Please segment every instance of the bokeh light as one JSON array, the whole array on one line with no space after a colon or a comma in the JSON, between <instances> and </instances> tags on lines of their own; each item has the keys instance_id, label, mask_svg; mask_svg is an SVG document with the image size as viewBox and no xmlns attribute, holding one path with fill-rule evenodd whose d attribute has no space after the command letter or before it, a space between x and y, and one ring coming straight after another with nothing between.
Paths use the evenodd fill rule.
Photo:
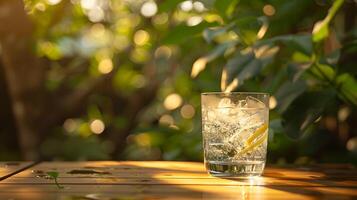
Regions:
<instances>
[{"instance_id":1,"label":"bokeh light","mask_svg":"<svg viewBox=\"0 0 357 200\"><path fill-rule=\"evenodd\" d=\"M347 119L350 114L351 110L347 107L343 107L339 109L338 113L338 117L339 121L345 121Z\"/></svg>"},{"instance_id":2,"label":"bokeh light","mask_svg":"<svg viewBox=\"0 0 357 200\"><path fill-rule=\"evenodd\" d=\"M178 94L177 93L173 93L169 95L165 98L164 103L164 107L168 110L173 110L179 107L182 103L182 97Z\"/></svg>"},{"instance_id":3,"label":"bokeh light","mask_svg":"<svg viewBox=\"0 0 357 200\"><path fill-rule=\"evenodd\" d=\"M103 121L99 119L97 119L93 120L90 124L90 129L93 133L97 134L101 134L105 129L105 125Z\"/></svg>"},{"instance_id":4,"label":"bokeh light","mask_svg":"<svg viewBox=\"0 0 357 200\"><path fill-rule=\"evenodd\" d=\"M47 3L50 5L55 5L61 2L61 0L47 0Z\"/></svg>"},{"instance_id":5,"label":"bokeh light","mask_svg":"<svg viewBox=\"0 0 357 200\"><path fill-rule=\"evenodd\" d=\"M151 139L149 134L147 133L141 133L137 135L136 135L134 139L137 145L145 147L147 147L151 146Z\"/></svg>"},{"instance_id":6,"label":"bokeh light","mask_svg":"<svg viewBox=\"0 0 357 200\"><path fill-rule=\"evenodd\" d=\"M129 46L130 44L130 42L127 36L121 35L116 35L113 42L114 47L118 50L123 50Z\"/></svg>"},{"instance_id":7,"label":"bokeh light","mask_svg":"<svg viewBox=\"0 0 357 200\"><path fill-rule=\"evenodd\" d=\"M148 51L146 50L148 49L140 48L136 48L131 52L130 57L130 58L133 62L138 63L142 63L146 62L149 58L149 56L150 56Z\"/></svg>"},{"instance_id":8,"label":"bokeh light","mask_svg":"<svg viewBox=\"0 0 357 200\"><path fill-rule=\"evenodd\" d=\"M357 154L357 137L352 137L354 138L350 138L347 143L346 146L347 149L352 152L356 152Z\"/></svg>"},{"instance_id":9,"label":"bokeh light","mask_svg":"<svg viewBox=\"0 0 357 200\"><path fill-rule=\"evenodd\" d=\"M98 71L103 74L107 74L111 72L113 69L113 64L111 59L107 58L102 60L99 62L98 68Z\"/></svg>"},{"instance_id":10,"label":"bokeh light","mask_svg":"<svg viewBox=\"0 0 357 200\"><path fill-rule=\"evenodd\" d=\"M180 112L182 117L186 119L190 119L194 117L193 116L195 115L195 110L193 106L189 104L185 104L181 109Z\"/></svg>"},{"instance_id":11,"label":"bokeh light","mask_svg":"<svg viewBox=\"0 0 357 200\"><path fill-rule=\"evenodd\" d=\"M147 82L145 76L141 75L142 74L138 74L134 76L133 75L132 82L133 86L136 88L141 88L145 86Z\"/></svg>"},{"instance_id":12,"label":"bokeh light","mask_svg":"<svg viewBox=\"0 0 357 200\"><path fill-rule=\"evenodd\" d=\"M268 4L264 6L263 9L263 13L268 16L273 16L275 13L275 9L272 5Z\"/></svg>"},{"instance_id":13,"label":"bokeh light","mask_svg":"<svg viewBox=\"0 0 357 200\"><path fill-rule=\"evenodd\" d=\"M97 6L97 7L94 8L89 10L88 15L89 20L93 22L99 22L103 20L104 18L104 12L101 8Z\"/></svg>"},{"instance_id":14,"label":"bokeh light","mask_svg":"<svg viewBox=\"0 0 357 200\"><path fill-rule=\"evenodd\" d=\"M72 119L66 119L64 123L63 122L63 127L66 131L70 133L75 131L78 128L79 124L76 120Z\"/></svg>"},{"instance_id":15,"label":"bokeh light","mask_svg":"<svg viewBox=\"0 0 357 200\"><path fill-rule=\"evenodd\" d=\"M82 8L86 9L90 10L88 9L92 9L95 8L97 5L97 0L81 0L80 3Z\"/></svg>"},{"instance_id":16,"label":"bokeh light","mask_svg":"<svg viewBox=\"0 0 357 200\"><path fill-rule=\"evenodd\" d=\"M275 97L273 96L272 95L269 99L269 107L270 109L274 109L277 105L277 101Z\"/></svg>"},{"instance_id":17,"label":"bokeh light","mask_svg":"<svg viewBox=\"0 0 357 200\"><path fill-rule=\"evenodd\" d=\"M135 32L134 37L134 42L135 44L140 46L144 45L149 41L150 37L150 36L147 31L143 30L139 30Z\"/></svg>"},{"instance_id":18,"label":"bokeh light","mask_svg":"<svg viewBox=\"0 0 357 200\"><path fill-rule=\"evenodd\" d=\"M195 1L193 4L193 8L198 12L203 12L205 9L205 7L203 3L199 1Z\"/></svg>"},{"instance_id":19,"label":"bokeh light","mask_svg":"<svg viewBox=\"0 0 357 200\"><path fill-rule=\"evenodd\" d=\"M40 2L36 4L35 7L37 10L41 11L45 11L46 9L46 5L44 3Z\"/></svg>"},{"instance_id":20,"label":"bokeh light","mask_svg":"<svg viewBox=\"0 0 357 200\"><path fill-rule=\"evenodd\" d=\"M168 126L174 124L174 120L172 116L167 114L163 115L162 115L159 120L159 124L161 125L165 125Z\"/></svg>"},{"instance_id":21,"label":"bokeh light","mask_svg":"<svg viewBox=\"0 0 357 200\"><path fill-rule=\"evenodd\" d=\"M200 16L193 16L189 18L188 17L187 24L189 26L195 26L202 22L203 18Z\"/></svg>"},{"instance_id":22,"label":"bokeh light","mask_svg":"<svg viewBox=\"0 0 357 200\"><path fill-rule=\"evenodd\" d=\"M168 127L175 130L179 130L179 127L176 125L173 124Z\"/></svg>"},{"instance_id":23,"label":"bokeh light","mask_svg":"<svg viewBox=\"0 0 357 200\"><path fill-rule=\"evenodd\" d=\"M193 4L191 0L189 0L182 2L180 5L180 9L183 11L187 12L192 10L193 6Z\"/></svg>"},{"instance_id":24,"label":"bokeh light","mask_svg":"<svg viewBox=\"0 0 357 200\"><path fill-rule=\"evenodd\" d=\"M140 11L143 16L146 17L151 17L155 15L157 13L158 9L156 3L152 1L147 1L149 2L145 2L142 6Z\"/></svg>"},{"instance_id":25,"label":"bokeh light","mask_svg":"<svg viewBox=\"0 0 357 200\"><path fill-rule=\"evenodd\" d=\"M104 25L100 23L95 23L97 24L92 25L90 31L90 35L91 33L94 37L98 38L102 38L103 37L105 33L105 29Z\"/></svg>"},{"instance_id":26,"label":"bokeh light","mask_svg":"<svg viewBox=\"0 0 357 200\"><path fill-rule=\"evenodd\" d=\"M158 15L157 15L152 19L154 24L157 25L163 25L167 23L168 21L168 14L166 13L162 13Z\"/></svg>"},{"instance_id":27,"label":"bokeh light","mask_svg":"<svg viewBox=\"0 0 357 200\"><path fill-rule=\"evenodd\" d=\"M164 46L161 46L156 49L154 54L155 58L164 58L169 59L167 58L171 57L172 53L172 51L168 46L162 45Z\"/></svg>"}]
</instances>

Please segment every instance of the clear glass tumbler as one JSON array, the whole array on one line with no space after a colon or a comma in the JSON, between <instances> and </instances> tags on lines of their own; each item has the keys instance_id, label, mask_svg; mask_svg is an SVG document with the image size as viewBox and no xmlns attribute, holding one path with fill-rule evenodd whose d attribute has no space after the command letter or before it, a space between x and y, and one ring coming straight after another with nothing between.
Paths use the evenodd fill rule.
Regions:
<instances>
[{"instance_id":1,"label":"clear glass tumbler","mask_svg":"<svg viewBox=\"0 0 357 200\"><path fill-rule=\"evenodd\" d=\"M205 166L209 173L215 176L260 176L263 172L266 160L267 140L268 136L269 116L269 94L263 93L237 92L212 92L201 94L202 114L202 128L204 152Z\"/></svg>"}]
</instances>

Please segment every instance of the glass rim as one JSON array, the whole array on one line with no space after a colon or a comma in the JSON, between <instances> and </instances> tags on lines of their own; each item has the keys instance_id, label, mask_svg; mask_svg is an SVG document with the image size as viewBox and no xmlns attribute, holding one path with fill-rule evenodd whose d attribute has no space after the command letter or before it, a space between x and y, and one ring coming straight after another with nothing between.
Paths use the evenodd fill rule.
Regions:
<instances>
[{"instance_id":1,"label":"glass rim","mask_svg":"<svg viewBox=\"0 0 357 200\"><path fill-rule=\"evenodd\" d=\"M270 94L269 93L261 92L204 92L200 94L203 95L223 95L221 94L228 95L235 95L239 94L246 95L265 95L270 96Z\"/></svg>"}]
</instances>

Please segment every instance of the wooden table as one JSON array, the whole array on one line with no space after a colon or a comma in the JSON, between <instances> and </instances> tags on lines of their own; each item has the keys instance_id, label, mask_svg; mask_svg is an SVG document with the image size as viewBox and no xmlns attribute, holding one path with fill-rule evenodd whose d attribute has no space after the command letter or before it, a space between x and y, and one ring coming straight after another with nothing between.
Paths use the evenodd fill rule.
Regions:
<instances>
[{"instance_id":1,"label":"wooden table","mask_svg":"<svg viewBox=\"0 0 357 200\"><path fill-rule=\"evenodd\" d=\"M76 200L80 199L93 200L102 199L106 200L113 199L126 199L130 200L143 199L315 199L319 198L338 199L357 199L357 171L354 167L347 165L319 165L308 167L267 167L263 177L249 179L229 178L216 178L207 174L202 163L188 162L162 162L156 161L140 162L126 161L128 162L101 161L99 162L44 162L35 164L30 162L12 163L0 162L0 199L37 199ZM58 181L64 188L60 189L55 185L54 181L45 176L48 171L59 171Z\"/></svg>"}]
</instances>

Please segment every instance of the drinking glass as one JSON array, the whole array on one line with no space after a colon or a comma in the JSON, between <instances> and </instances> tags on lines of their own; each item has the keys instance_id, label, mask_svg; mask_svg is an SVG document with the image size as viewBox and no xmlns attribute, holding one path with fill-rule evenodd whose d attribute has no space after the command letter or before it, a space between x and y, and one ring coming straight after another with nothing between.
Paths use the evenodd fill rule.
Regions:
<instances>
[{"instance_id":1,"label":"drinking glass","mask_svg":"<svg viewBox=\"0 0 357 200\"><path fill-rule=\"evenodd\" d=\"M265 93L241 92L210 92L201 94L202 116L202 128L205 166L208 172L214 176L260 176L263 172L266 160L267 143L269 122L269 94Z\"/></svg>"}]
</instances>

